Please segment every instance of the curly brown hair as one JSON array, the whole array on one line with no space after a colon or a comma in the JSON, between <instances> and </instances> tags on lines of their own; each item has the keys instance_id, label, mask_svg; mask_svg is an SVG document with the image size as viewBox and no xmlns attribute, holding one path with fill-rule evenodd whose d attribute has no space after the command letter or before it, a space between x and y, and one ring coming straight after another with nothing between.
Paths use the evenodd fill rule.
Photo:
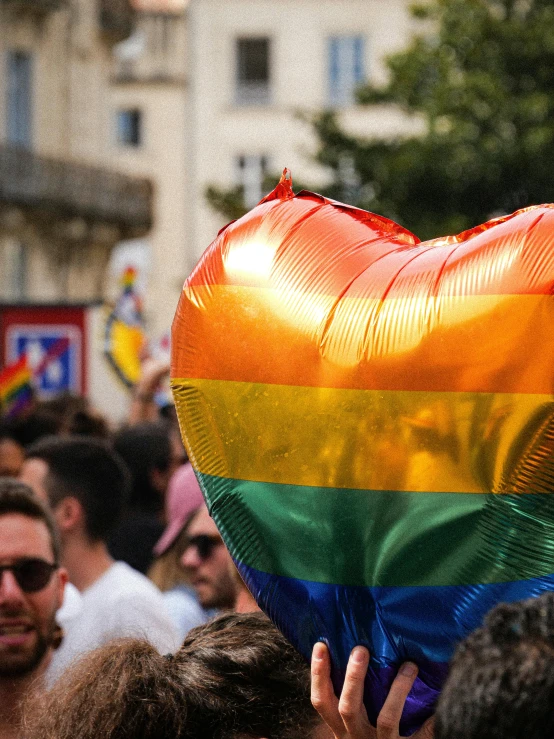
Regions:
<instances>
[{"instance_id":1,"label":"curly brown hair","mask_svg":"<svg viewBox=\"0 0 554 739\"><path fill-rule=\"evenodd\" d=\"M270 621L261 613L226 614L205 625L197 627L189 632L177 656L183 665L183 681L186 690L188 707L187 728L188 736L198 739L235 739L239 737L278 739L306 739L321 721L310 702L310 675L306 663Z\"/></svg>"},{"instance_id":2,"label":"curly brown hair","mask_svg":"<svg viewBox=\"0 0 554 739\"><path fill-rule=\"evenodd\" d=\"M80 739L159 739L166 736L175 739L189 739L185 730L187 710L180 670L174 662L161 656L153 646L142 640L126 639L111 643L87 654L70 668L46 694L30 696L25 709L23 736L30 739L68 739L76 737Z\"/></svg>"},{"instance_id":3,"label":"curly brown hair","mask_svg":"<svg viewBox=\"0 0 554 739\"><path fill-rule=\"evenodd\" d=\"M262 613L224 615L191 631L176 655L163 657L147 642L131 639L114 642L86 655L68 670L49 692L28 702L24 724L24 738L29 739L160 739L245 739L307 739L320 721L310 702L308 668L299 655Z\"/></svg>"},{"instance_id":4,"label":"curly brown hair","mask_svg":"<svg viewBox=\"0 0 554 739\"><path fill-rule=\"evenodd\" d=\"M508 604L500 604L487 615L484 626L476 630L459 645L450 666L450 672L437 706L435 729L435 739L449 739L454 736L469 739L551 739L554 735L554 593L548 592L539 597Z\"/></svg>"}]
</instances>

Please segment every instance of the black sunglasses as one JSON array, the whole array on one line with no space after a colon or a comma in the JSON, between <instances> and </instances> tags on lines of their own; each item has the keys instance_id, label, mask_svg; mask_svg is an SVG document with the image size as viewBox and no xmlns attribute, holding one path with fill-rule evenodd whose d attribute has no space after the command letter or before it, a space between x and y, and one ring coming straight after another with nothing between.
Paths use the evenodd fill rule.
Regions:
<instances>
[{"instance_id":1,"label":"black sunglasses","mask_svg":"<svg viewBox=\"0 0 554 739\"><path fill-rule=\"evenodd\" d=\"M214 549L218 546L224 544L221 538L215 535L199 534L188 539L187 548L191 546L196 547L200 559L205 560L209 558L212 554Z\"/></svg>"},{"instance_id":2,"label":"black sunglasses","mask_svg":"<svg viewBox=\"0 0 554 739\"><path fill-rule=\"evenodd\" d=\"M58 565L54 563L50 563L40 558L22 558L9 565L0 565L0 584L4 571L11 571L20 589L25 593L32 593L37 592L44 588L50 582L53 572L58 569Z\"/></svg>"}]
</instances>

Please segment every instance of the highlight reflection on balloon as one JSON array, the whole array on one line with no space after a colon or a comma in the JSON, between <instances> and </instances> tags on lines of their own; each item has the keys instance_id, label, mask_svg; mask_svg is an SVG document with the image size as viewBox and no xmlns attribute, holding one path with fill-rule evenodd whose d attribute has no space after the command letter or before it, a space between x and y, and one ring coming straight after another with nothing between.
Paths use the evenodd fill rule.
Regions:
<instances>
[{"instance_id":1,"label":"highlight reflection on balloon","mask_svg":"<svg viewBox=\"0 0 554 739\"><path fill-rule=\"evenodd\" d=\"M259 604L307 659L316 639L330 644L336 688L340 688L351 647L366 644L372 656L364 699L374 721L400 662L414 660L420 673L406 706L401 730L412 731L431 713L456 642L477 626L491 606L554 588L554 397L553 392L554 206L532 207L461 234L425 243L393 222L305 191L296 195L284 177L276 190L246 216L222 230L185 284L173 327L172 384L185 443L214 518L242 574Z\"/></svg>"}]
</instances>

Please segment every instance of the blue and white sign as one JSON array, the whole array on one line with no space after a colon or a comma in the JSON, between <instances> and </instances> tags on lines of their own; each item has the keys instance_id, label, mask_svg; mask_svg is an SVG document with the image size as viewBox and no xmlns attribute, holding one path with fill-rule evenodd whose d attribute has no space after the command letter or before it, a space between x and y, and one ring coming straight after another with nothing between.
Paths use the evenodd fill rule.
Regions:
<instances>
[{"instance_id":1,"label":"blue and white sign","mask_svg":"<svg viewBox=\"0 0 554 739\"><path fill-rule=\"evenodd\" d=\"M82 338L79 329L71 325L42 325L14 324L9 327L6 333L7 363L17 360L21 355L26 353L29 366L33 374L35 384L41 396L47 398L63 391L67 391L77 394L81 394L81 366Z\"/></svg>"}]
</instances>

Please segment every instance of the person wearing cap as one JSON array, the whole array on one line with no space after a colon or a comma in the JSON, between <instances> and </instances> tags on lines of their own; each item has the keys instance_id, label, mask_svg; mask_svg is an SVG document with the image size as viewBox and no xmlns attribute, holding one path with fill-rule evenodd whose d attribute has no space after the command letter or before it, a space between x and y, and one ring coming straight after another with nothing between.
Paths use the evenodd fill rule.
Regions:
<instances>
[{"instance_id":1,"label":"person wearing cap","mask_svg":"<svg viewBox=\"0 0 554 739\"><path fill-rule=\"evenodd\" d=\"M156 558L147 575L162 592L168 612L182 640L191 628L206 622L215 613L202 608L191 585L186 573L179 562L188 544L187 526L203 503L203 497L191 464L187 463L177 469L170 480L166 500L166 514L167 526L154 548Z\"/></svg>"}]
</instances>

